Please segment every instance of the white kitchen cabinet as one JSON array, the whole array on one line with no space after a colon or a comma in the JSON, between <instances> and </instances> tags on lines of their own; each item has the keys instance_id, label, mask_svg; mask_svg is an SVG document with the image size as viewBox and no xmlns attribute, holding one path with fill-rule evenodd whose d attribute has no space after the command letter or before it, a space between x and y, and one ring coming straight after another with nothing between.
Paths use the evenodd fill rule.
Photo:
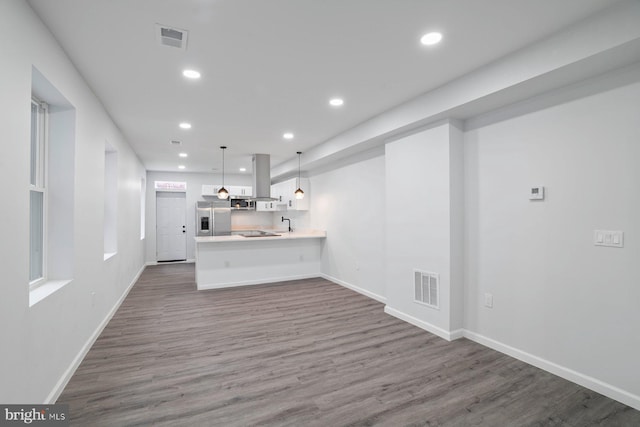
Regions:
<instances>
[{"instance_id":1,"label":"white kitchen cabinet","mask_svg":"<svg viewBox=\"0 0 640 427\"><path fill-rule=\"evenodd\" d=\"M230 197L252 197L252 186L242 186L228 185L225 187L229 193ZM202 187L202 196L217 196L219 190L222 186L222 184L214 184L210 185L205 183Z\"/></svg>"},{"instance_id":2,"label":"white kitchen cabinet","mask_svg":"<svg viewBox=\"0 0 640 427\"><path fill-rule=\"evenodd\" d=\"M287 210L297 210L301 211L305 210L309 210L310 186L308 178L300 178L299 183L300 183L300 187L304 192L304 199L296 199L294 194L298 187L298 178L294 178L277 184L272 186L272 196L280 199L285 204Z\"/></svg>"},{"instance_id":3,"label":"white kitchen cabinet","mask_svg":"<svg viewBox=\"0 0 640 427\"><path fill-rule=\"evenodd\" d=\"M215 184L211 185L205 184L203 185L202 186L202 191L201 195L204 196L217 196L219 189L223 186L220 184Z\"/></svg>"},{"instance_id":4,"label":"white kitchen cabinet","mask_svg":"<svg viewBox=\"0 0 640 427\"><path fill-rule=\"evenodd\" d=\"M237 196L242 197L251 197L253 188L250 186L240 186L232 185L227 188L231 197Z\"/></svg>"},{"instance_id":5,"label":"white kitchen cabinet","mask_svg":"<svg viewBox=\"0 0 640 427\"><path fill-rule=\"evenodd\" d=\"M288 186L286 181L284 182L278 183L271 186L271 197L278 199L278 203L287 204L287 202L286 195Z\"/></svg>"},{"instance_id":6,"label":"white kitchen cabinet","mask_svg":"<svg viewBox=\"0 0 640 427\"><path fill-rule=\"evenodd\" d=\"M273 212L279 210L278 208L278 204L277 203L273 201L265 202L258 202L260 201L256 202L256 210L262 212Z\"/></svg>"}]
</instances>

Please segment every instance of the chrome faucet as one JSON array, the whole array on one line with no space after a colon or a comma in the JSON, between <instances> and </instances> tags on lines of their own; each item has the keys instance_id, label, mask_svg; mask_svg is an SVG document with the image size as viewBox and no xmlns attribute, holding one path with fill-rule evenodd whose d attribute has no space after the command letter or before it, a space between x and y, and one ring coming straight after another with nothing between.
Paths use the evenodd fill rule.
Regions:
<instances>
[{"instance_id":1,"label":"chrome faucet","mask_svg":"<svg viewBox=\"0 0 640 427\"><path fill-rule=\"evenodd\" d=\"M282 216L281 222L288 221L288 231L291 232L294 230L291 227L291 223L289 218L284 218L286 217Z\"/></svg>"}]
</instances>

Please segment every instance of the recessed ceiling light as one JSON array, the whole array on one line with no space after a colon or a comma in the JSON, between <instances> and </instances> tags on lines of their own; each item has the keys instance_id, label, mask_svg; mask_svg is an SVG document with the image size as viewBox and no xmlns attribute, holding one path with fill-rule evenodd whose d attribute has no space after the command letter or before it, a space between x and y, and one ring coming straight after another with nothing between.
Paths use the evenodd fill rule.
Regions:
<instances>
[{"instance_id":1,"label":"recessed ceiling light","mask_svg":"<svg viewBox=\"0 0 640 427\"><path fill-rule=\"evenodd\" d=\"M179 157L185 158L189 156L188 155L187 153L179 153Z\"/></svg>"},{"instance_id":2,"label":"recessed ceiling light","mask_svg":"<svg viewBox=\"0 0 640 427\"><path fill-rule=\"evenodd\" d=\"M343 99L339 98L334 98L329 101L329 103L330 105L335 107L342 106L344 103Z\"/></svg>"},{"instance_id":3,"label":"recessed ceiling light","mask_svg":"<svg viewBox=\"0 0 640 427\"><path fill-rule=\"evenodd\" d=\"M421 37L420 42L424 45L432 45L436 44L440 42L442 38L442 34L438 32L431 32L426 34Z\"/></svg>"},{"instance_id":4,"label":"recessed ceiling light","mask_svg":"<svg viewBox=\"0 0 640 427\"><path fill-rule=\"evenodd\" d=\"M184 165L180 165L179 164L178 169L185 169L185 166Z\"/></svg>"},{"instance_id":5,"label":"recessed ceiling light","mask_svg":"<svg viewBox=\"0 0 640 427\"><path fill-rule=\"evenodd\" d=\"M294 138L294 134L290 132L286 132L288 133L284 133L283 136L284 139L290 140Z\"/></svg>"},{"instance_id":6,"label":"recessed ceiling light","mask_svg":"<svg viewBox=\"0 0 640 427\"><path fill-rule=\"evenodd\" d=\"M179 124L179 127L183 129L189 129L193 126L191 124L186 122L183 122Z\"/></svg>"},{"instance_id":7,"label":"recessed ceiling light","mask_svg":"<svg viewBox=\"0 0 640 427\"><path fill-rule=\"evenodd\" d=\"M246 172L246 168L242 167L238 169L240 170L238 171L242 172Z\"/></svg>"},{"instance_id":8,"label":"recessed ceiling light","mask_svg":"<svg viewBox=\"0 0 640 427\"><path fill-rule=\"evenodd\" d=\"M201 75L199 71L189 69L185 69L182 74L184 75L182 76L192 79L197 79L201 77Z\"/></svg>"}]
</instances>

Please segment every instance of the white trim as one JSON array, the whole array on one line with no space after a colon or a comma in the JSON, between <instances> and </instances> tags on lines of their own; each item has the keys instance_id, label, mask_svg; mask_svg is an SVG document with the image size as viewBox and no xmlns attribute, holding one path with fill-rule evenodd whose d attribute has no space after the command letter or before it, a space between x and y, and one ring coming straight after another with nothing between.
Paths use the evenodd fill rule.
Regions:
<instances>
[{"instance_id":1,"label":"white trim","mask_svg":"<svg viewBox=\"0 0 640 427\"><path fill-rule=\"evenodd\" d=\"M640 411L640 397L607 383L502 343L471 331L464 329L457 329L450 332L385 305L383 312L450 341L464 337L479 344L510 356L613 399L636 409ZM54 404L88 352L120 306L146 267L158 263L146 263L138 272L126 290L88 340L57 383L45 401L45 404ZM308 275L292 276L268 280L239 282L220 285L203 285L200 289L215 289L240 286L254 285L310 278L320 277L384 303L385 298L325 274L318 275Z\"/></svg>"},{"instance_id":2,"label":"white trim","mask_svg":"<svg viewBox=\"0 0 640 427\"><path fill-rule=\"evenodd\" d=\"M450 332L385 305L384 312L443 338L450 341L463 337L504 354L508 355L526 363L596 392L636 409L640 411L640 397L610 384L563 366L492 339L465 329L458 329Z\"/></svg>"},{"instance_id":3,"label":"white trim","mask_svg":"<svg viewBox=\"0 0 640 427\"><path fill-rule=\"evenodd\" d=\"M372 292L360 287L351 284L331 276L323 273L319 276L327 280L344 287L359 293L373 299L386 304L387 298L378 294Z\"/></svg>"},{"instance_id":4,"label":"white trim","mask_svg":"<svg viewBox=\"0 0 640 427\"><path fill-rule=\"evenodd\" d=\"M170 261L166 262L150 261L145 262L145 266L152 266L157 265L172 264L191 263L195 263L195 259L188 259L184 261Z\"/></svg>"},{"instance_id":5,"label":"white trim","mask_svg":"<svg viewBox=\"0 0 640 427\"><path fill-rule=\"evenodd\" d=\"M492 339L468 330L464 330L464 337L485 346L510 356L558 376L572 382L604 395L636 409L640 411L640 396L632 394L626 391L597 379L552 362Z\"/></svg>"},{"instance_id":6,"label":"white trim","mask_svg":"<svg viewBox=\"0 0 640 427\"><path fill-rule=\"evenodd\" d=\"M32 286L29 292L29 307L32 307L36 304L57 291L66 285L72 282L72 278L67 280L46 280L37 283Z\"/></svg>"},{"instance_id":7,"label":"white trim","mask_svg":"<svg viewBox=\"0 0 640 427\"><path fill-rule=\"evenodd\" d=\"M287 276L264 279L252 280L219 284L198 284L197 287L198 290L218 289L235 287L256 285L272 283L306 279L315 278L320 277L319 274L314 273L310 274L298 275L291 276Z\"/></svg>"},{"instance_id":8,"label":"white trim","mask_svg":"<svg viewBox=\"0 0 640 427\"><path fill-rule=\"evenodd\" d=\"M123 302L132 288L139 278L146 267L143 265L131 282L122 295L92 334L63 374L45 400L44 404L54 404L57 400L90 349Z\"/></svg>"},{"instance_id":9,"label":"white trim","mask_svg":"<svg viewBox=\"0 0 640 427\"><path fill-rule=\"evenodd\" d=\"M448 331L429 323L385 305L384 312L392 316L418 327L436 335L448 341L451 341L462 337L461 328L453 331Z\"/></svg>"},{"instance_id":10,"label":"white trim","mask_svg":"<svg viewBox=\"0 0 640 427\"><path fill-rule=\"evenodd\" d=\"M452 341L455 340L465 337L465 330L461 328L452 331L449 333Z\"/></svg>"},{"instance_id":11,"label":"white trim","mask_svg":"<svg viewBox=\"0 0 640 427\"><path fill-rule=\"evenodd\" d=\"M48 104L32 95L31 100L31 104L37 106L37 116L36 131L37 143L36 152L35 183L30 182L29 189L29 195L31 198L31 192L37 192L42 194L42 209L41 216L42 238L40 250L42 254L41 265L41 276L29 283L29 290L35 292L36 288L44 286L50 289L48 277L48 234L50 228L48 206L49 202L48 185L48 180L49 166L48 162L49 138L49 123ZM31 218L33 207L30 200L29 209L29 227L31 227ZM30 258L33 251L31 244L31 235L29 238L29 248ZM34 302L31 302L31 294L30 296L30 307L42 299L41 297ZM34 137L31 131L33 126L33 122L30 122L30 138ZM31 139L30 140L30 157L34 155L31 150ZM31 275L31 263L29 266L29 278ZM60 288L59 286L49 293L51 293ZM39 296L39 292L35 294Z\"/></svg>"},{"instance_id":12,"label":"white trim","mask_svg":"<svg viewBox=\"0 0 640 427\"><path fill-rule=\"evenodd\" d=\"M107 252L109 253L104 253L104 261L106 261L111 258L115 256L118 253L116 252Z\"/></svg>"}]
</instances>

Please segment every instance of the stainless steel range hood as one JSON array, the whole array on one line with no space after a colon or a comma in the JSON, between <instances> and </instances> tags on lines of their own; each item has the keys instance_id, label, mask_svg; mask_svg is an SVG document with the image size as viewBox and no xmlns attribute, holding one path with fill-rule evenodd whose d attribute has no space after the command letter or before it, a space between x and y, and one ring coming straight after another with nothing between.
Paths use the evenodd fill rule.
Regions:
<instances>
[{"instance_id":1,"label":"stainless steel range hood","mask_svg":"<svg viewBox=\"0 0 640 427\"><path fill-rule=\"evenodd\" d=\"M270 166L270 155L266 154L254 154L252 161L253 163L253 195L251 199L257 201L273 201L278 199L272 198L270 192L271 187Z\"/></svg>"}]
</instances>

